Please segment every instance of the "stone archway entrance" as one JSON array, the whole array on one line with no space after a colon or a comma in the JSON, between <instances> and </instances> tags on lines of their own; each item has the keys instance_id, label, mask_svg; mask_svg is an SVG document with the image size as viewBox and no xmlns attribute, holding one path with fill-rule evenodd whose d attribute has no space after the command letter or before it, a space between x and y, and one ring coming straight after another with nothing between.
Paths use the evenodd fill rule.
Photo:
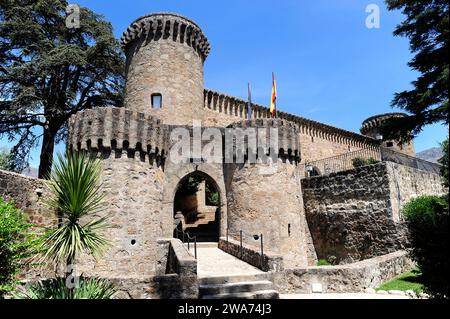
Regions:
<instances>
[{"instance_id":1,"label":"stone archway entrance","mask_svg":"<svg viewBox=\"0 0 450 319\"><path fill-rule=\"evenodd\" d=\"M221 205L220 190L215 181L207 174L200 171L196 171L185 176L178 183L173 201L173 215L176 223L180 222L177 228L186 231L192 236L196 236L198 242L218 242L219 238L221 213L220 209Z\"/></svg>"}]
</instances>

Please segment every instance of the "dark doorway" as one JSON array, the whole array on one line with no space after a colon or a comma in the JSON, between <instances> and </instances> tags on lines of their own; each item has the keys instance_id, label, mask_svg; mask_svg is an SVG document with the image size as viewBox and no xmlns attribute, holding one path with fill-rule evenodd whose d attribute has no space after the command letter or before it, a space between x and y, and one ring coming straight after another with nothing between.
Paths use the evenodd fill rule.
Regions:
<instances>
[{"instance_id":1,"label":"dark doorway","mask_svg":"<svg viewBox=\"0 0 450 319\"><path fill-rule=\"evenodd\" d=\"M179 230L183 230L191 236L196 236L198 242L217 242L219 238L220 212L220 193L216 183L209 175L201 172L194 172L184 177L178 184L174 200L174 212L175 224ZM174 234L176 238L175 230Z\"/></svg>"}]
</instances>

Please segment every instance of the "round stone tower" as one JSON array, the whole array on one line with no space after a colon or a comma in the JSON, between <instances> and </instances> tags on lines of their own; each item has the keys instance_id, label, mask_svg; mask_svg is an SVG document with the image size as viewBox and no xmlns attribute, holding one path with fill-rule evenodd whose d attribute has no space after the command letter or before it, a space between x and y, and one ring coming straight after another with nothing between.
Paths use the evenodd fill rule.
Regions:
<instances>
[{"instance_id":1,"label":"round stone tower","mask_svg":"<svg viewBox=\"0 0 450 319\"><path fill-rule=\"evenodd\" d=\"M285 121L268 119L260 119L232 124L232 128L247 128L255 127L259 133L261 129L268 131L272 129L278 130L278 146L276 157L272 164L268 161L258 158L255 164L247 161L242 164L233 163L225 165L224 171L227 190L228 210L228 233L233 238L239 240L241 230L243 235L243 242L249 244L256 243L253 236L263 234L265 250L282 255L285 267L301 267L310 264L315 264L316 258L304 212L300 179L300 171L298 165L300 161L298 131L293 123Z\"/></svg>"},{"instance_id":2,"label":"round stone tower","mask_svg":"<svg viewBox=\"0 0 450 319\"><path fill-rule=\"evenodd\" d=\"M127 59L126 66L126 78L127 76L125 107L134 111L149 113L161 119L164 124L192 124L192 119L200 119L198 109L203 107L204 99L204 75L203 68L205 60L210 51L210 44L198 25L191 20L173 13L155 13L139 18L131 24L122 36L121 43Z\"/></svg>"},{"instance_id":3,"label":"round stone tower","mask_svg":"<svg viewBox=\"0 0 450 319\"><path fill-rule=\"evenodd\" d=\"M411 156L415 156L415 152L413 142L412 140L408 143L400 143L396 140L387 140L383 138L381 130L383 123L389 119L396 118L401 118L407 115L403 113L387 113L373 116L365 120L362 125L360 132L364 135L381 141L383 146L400 152Z\"/></svg>"}]
</instances>

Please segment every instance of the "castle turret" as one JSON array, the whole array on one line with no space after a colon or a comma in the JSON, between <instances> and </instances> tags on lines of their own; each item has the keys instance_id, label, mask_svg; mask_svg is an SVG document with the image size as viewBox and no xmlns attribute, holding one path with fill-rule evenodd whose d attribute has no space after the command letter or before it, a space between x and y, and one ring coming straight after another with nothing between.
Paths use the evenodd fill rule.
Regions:
<instances>
[{"instance_id":1,"label":"castle turret","mask_svg":"<svg viewBox=\"0 0 450 319\"><path fill-rule=\"evenodd\" d=\"M269 250L282 256L284 260L284 267L303 267L316 262L316 258L304 212L301 192L300 171L298 164L300 159L298 132L295 124L287 121L267 119L250 120L233 124L231 128L254 128L268 131L273 129L277 130L278 145L276 150L271 149L270 153L277 157L272 161L266 161L260 158L254 163L246 162L242 164L236 163L225 164L224 172L227 189L228 211L228 232L232 238L239 238L241 230L244 242L250 243L254 242L252 235L264 234L264 246ZM267 132L266 136L272 135Z\"/></svg>"},{"instance_id":2,"label":"castle turret","mask_svg":"<svg viewBox=\"0 0 450 319\"><path fill-rule=\"evenodd\" d=\"M396 140L390 140L384 139L381 130L382 125L388 120L394 118L398 118L407 116L403 113L387 113L370 117L364 121L360 130L361 134L381 141L383 146L400 152L411 156L415 156L415 152L413 143L412 139L409 143L400 143Z\"/></svg>"},{"instance_id":3,"label":"castle turret","mask_svg":"<svg viewBox=\"0 0 450 319\"><path fill-rule=\"evenodd\" d=\"M125 107L134 111L149 113L161 119L164 124L192 124L192 119L201 119L197 110L203 107L204 99L204 75L203 68L204 62L210 50L210 44L200 28L195 22L179 15L170 13L155 13L139 18L131 24L122 36L121 43L127 59L126 66L127 77Z\"/></svg>"}]
</instances>

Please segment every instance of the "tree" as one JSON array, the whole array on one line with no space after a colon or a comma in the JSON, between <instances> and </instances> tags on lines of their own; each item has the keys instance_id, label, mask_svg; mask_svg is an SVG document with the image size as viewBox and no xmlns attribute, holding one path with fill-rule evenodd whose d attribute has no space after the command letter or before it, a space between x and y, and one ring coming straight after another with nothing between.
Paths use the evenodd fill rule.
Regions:
<instances>
[{"instance_id":1,"label":"tree","mask_svg":"<svg viewBox=\"0 0 450 319\"><path fill-rule=\"evenodd\" d=\"M433 298L450 298L450 283L448 274L448 270L450 266L450 257L448 253L449 247L449 214L448 197L429 196L427 195L415 198L410 201L403 207L402 212L404 214L408 228L411 245L410 255L417 264L421 272L426 292L430 293Z\"/></svg>"},{"instance_id":2,"label":"tree","mask_svg":"<svg viewBox=\"0 0 450 319\"><path fill-rule=\"evenodd\" d=\"M82 110L97 106L120 106L123 99L124 75L124 57L117 41L114 37L111 24L105 21L103 17L85 8L80 8L80 24L78 28L66 24L66 15L67 1L59 0L0 0L0 137L6 137L11 141L16 141L16 145L10 150L13 157L12 168L18 172L27 167L30 150L42 140L42 146L40 155L39 178L47 178L52 166L54 144L63 140L66 134L66 123L70 116Z\"/></svg>"},{"instance_id":3,"label":"tree","mask_svg":"<svg viewBox=\"0 0 450 319\"><path fill-rule=\"evenodd\" d=\"M407 65L421 74L412 84L414 89L396 93L392 102L392 107L398 107L407 111L409 115L404 118L395 118L386 122L383 128L383 136L387 139L397 139L401 141L407 141L419 134L425 125L436 123L444 123L448 126L448 107L449 45L449 4L447 0L422 0L418 1L400 0L385 0L389 10L401 10L406 17L405 21L397 26L393 35L407 37L410 41L410 50L415 56Z\"/></svg>"},{"instance_id":4,"label":"tree","mask_svg":"<svg viewBox=\"0 0 450 319\"><path fill-rule=\"evenodd\" d=\"M449 139L447 136L447 139L441 143L443 154L442 158L439 159L439 163L442 165L441 168L441 174L443 178L443 183L444 187L448 189L449 185Z\"/></svg>"}]
</instances>

